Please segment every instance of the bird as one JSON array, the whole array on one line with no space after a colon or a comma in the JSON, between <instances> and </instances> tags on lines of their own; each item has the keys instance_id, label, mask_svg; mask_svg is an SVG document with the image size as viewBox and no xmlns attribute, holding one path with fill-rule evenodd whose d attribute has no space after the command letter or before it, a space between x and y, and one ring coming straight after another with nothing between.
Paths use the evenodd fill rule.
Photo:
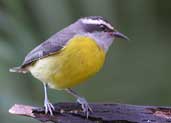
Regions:
<instances>
[{"instance_id":1,"label":"bird","mask_svg":"<svg viewBox=\"0 0 171 123\"><path fill-rule=\"evenodd\" d=\"M75 91L72 88L79 84L83 83L89 78L96 74L102 67L105 61L107 52L108 52L109 48L112 44L116 38L120 38L128 40L128 37L122 33L116 30L112 24L108 20L101 16L89 16L83 17L78 19L74 22L60 31L54 34L48 39L43 42L28 53L25 58L23 62L20 66L11 68L9 71L12 72L23 73L23 74L27 73L31 73L34 77L42 82L44 87L44 100L45 114L49 113L50 115L54 115L54 111L55 109L52 103L49 101L47 91L48 87L54 89L59 90L63 90L70 94L74 96L81 107L83 112L88 116L93 111L88 102L85 98L81 96Z\"/></svg>"}]
</instances>

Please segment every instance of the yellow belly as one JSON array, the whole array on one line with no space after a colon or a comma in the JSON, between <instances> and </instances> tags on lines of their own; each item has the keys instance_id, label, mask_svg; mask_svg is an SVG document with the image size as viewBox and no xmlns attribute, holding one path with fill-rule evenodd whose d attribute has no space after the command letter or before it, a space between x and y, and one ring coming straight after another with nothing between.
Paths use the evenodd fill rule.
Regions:
<instances>
[{"instance_id":1,"label":"yellow belly","mask_svg":"<svg viewBox=\"0 0 171 123\"><path fill-rule=\"evenodd\" d=\"M102 48L99 47L93 39L87 37L81 36L75 36L74 38L70 40L68 44L60 51L52 55L39 60L36 63L29 67L29 69L33 76L42 81L43 82L47 83L53 88L57 89L61 89L70 88L82 82L94 74L99 71L103 64L105 59L105 54Z\"/></svg>"}]
</instances>

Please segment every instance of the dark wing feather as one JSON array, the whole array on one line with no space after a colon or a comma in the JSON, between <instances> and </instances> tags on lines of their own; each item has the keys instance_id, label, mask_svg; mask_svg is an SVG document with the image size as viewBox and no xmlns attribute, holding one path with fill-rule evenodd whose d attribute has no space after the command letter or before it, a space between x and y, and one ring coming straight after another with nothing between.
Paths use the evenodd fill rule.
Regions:
<instances>
[{"instance_id":1,"label":"dark wing feather","mask_svg":"<svg viewBox=\"0 0 171 123\"><path fill-rule=\"evenodd\" d=\"M62 31L60 32L59 32L54 35L44 42L42 43L31 51L32 52L29 52L25 58L24 62L23 63L21 66L21 68L23 68L28 65L35 61L37 61L37 60L45 57L52 54L57 52L58 51L62 49L69 40L70 39L74 36L74 33L72 33L68 31Z\"/></svg>"},{"instance_id":2,"label":"dark wing feather","mask_svg":"<svg viewBox=\"0 0 171 123\"><path fill-rule=\"evenodd\" d=\"M49 55L54 53L60 50L61 48L62 50L62 46L54 46L49 43L49 45L47 42L47 46L43 44L42 44L38 47L37 47L33 50L26 56L24 61L22 65L23 66L24 66L31 63L32 62L42 58Z\"/></svg>"}]
</instances>

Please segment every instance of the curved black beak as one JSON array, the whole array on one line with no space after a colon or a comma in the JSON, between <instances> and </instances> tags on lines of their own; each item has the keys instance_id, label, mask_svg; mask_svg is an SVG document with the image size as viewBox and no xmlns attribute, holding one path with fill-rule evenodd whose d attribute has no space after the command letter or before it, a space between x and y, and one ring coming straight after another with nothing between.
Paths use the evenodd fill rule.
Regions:
<instances>
[{"instance_id":1,"label":"curved black beak","mask_svg":"<svg viewBox=\"0 0 171 123\"><path fill-rule=\"evenodd\" d=\"M123 34L117 31L115 31L114 33L113 31L113 36L127 40L129 40L129 38Z\"/></svg>"}]
</instances>

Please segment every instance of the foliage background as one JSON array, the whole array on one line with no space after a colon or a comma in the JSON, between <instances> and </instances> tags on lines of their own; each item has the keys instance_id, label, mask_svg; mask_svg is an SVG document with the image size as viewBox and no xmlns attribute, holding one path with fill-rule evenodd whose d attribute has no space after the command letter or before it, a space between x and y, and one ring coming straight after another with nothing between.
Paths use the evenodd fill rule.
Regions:
<instances>
[{"instance_id":1,"label":"foliage background","mask_svg":"<svg viewBox=\"0 0 171 123\"><path fill-rule=\"evenodd\" d=\"M144 105L160 105L171 106L171 88L170 90L171 82L171 64L171 59L170 55L171 51L171 16L170 14L171 10L170 1L168 0L163 1L159 0L100 0L0 0L0 115L1 123L17 123L21 122L30 123L37 122L28 118L9 115L8 110L13 104L17 103L42 106L43 102L43 85L29 74L23 75L15 73L9 73L8 68L19 65L30 50L45 40L54 33L68 25L80 17L92 15L100 15L106 17L114 24L117 29L127 35L131 39L127 43L119 38L110 49L104 68L94 77L86 83L75 88L80 94L85 96L90 102L109 102L126 103ZM64 92L50 90L49 97L52 102L70 101L74 101L76 100Z\"/></svg>"}]
</instances>

